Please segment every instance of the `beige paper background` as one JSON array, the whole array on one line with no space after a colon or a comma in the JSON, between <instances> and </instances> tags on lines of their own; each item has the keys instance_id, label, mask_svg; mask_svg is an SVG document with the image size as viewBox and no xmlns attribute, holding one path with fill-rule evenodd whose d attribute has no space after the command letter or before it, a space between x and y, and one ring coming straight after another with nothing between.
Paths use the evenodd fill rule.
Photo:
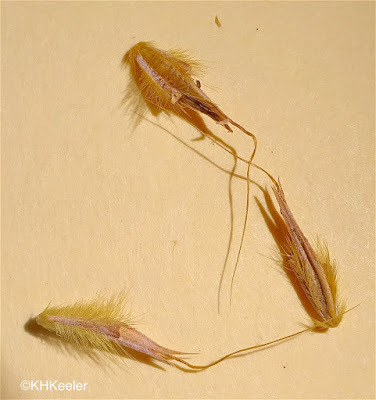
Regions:
<instances>
[{"instance_id":1,"label":"beige paper background","mask_svg":"<svg viewBox=\"0 0 376 400\"><path fill-rule=\"evenodd\" d=\"M2 2L2 169L3 173L2 344L2 398L374 398L374 389L374 7L373 3L211 2L155 2L41 3ZM325 237L338 264L341 293L350 307L360 304L337 328L323 334L307 334L274 347L228 361L202 373L192 374L139 358L101 365L63 345L53 344L25 330L25 323L48 305L91 298L98 292L111 294L128 287L134 315L144 314L140 330L161 344L179 350L201 353L191 359L204 364L230 351L295 332L309 319L290 282L272 259L275 243L253 197L266 204L260 188L251 185L250 221L235 282L232 307L225 306L219 315L216 308L218 284L229 236L230 218L228 175L174 139L169 133L143 119L135 129L132 108L119 105L129 77L119 63L126 50L141 40L153 40L163 49L182 47L207 64L207 72L200 78L203 90L231 117L258 135L259 141L258 163L281 177L290 206L308 238ZM207 141L193 141L198 130L176 117L144 115L229 171L233 158ZM88 382L86 392L32 392L19 389L23 379ZM234 178L234 245L228 269L233 267L244 214L245 182ZM242 157L250 154L249 140L237 131L230 134L204 117L207 127L235 146ZM262 187L269 182L253 170L252 176ZM228 303L229 272L225 277L224 306ZM219 29L214 22L216 14L223 25ZM237 173L246 173L240 164Z\"/></svg>"}]
</instances>

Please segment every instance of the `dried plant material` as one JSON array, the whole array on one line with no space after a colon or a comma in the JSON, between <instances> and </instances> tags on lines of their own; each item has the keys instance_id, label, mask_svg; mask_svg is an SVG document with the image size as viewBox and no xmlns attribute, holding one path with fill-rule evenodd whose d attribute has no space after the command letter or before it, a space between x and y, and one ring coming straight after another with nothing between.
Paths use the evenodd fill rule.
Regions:
<instances>
[{"instance_id":1,"label":"dried plant material","mask_svg":"<svg viewBox=\"0 0 376 400\"><path fill-rule=\"evenodd\" d=\"M244 240L248 218L250 191L250 168L256 153L257 141L256 136L227 116L201 89L201 83L192 77L193 73L199 69L200 64L188 57L185 52L176 50L164 51L158 49L152 44L148 42L139 42L126 53L123 58L123 64L128 64L135 84L145 100L161 110L172 111L178 114L183 113L188 109L205 114L231 132L230 124L236 127L244 133L252 138L254 147L248 163L247 174L247 191L244 223L236 261L232 275L231 283L230 302L235 274L240 258L241 251ZM221 277L219 289L219 295L226 266L226 261ZM126 96L131 97L129 91Z\"/></svg>"},{"instance_id":2,"label":"dried plant material","mask_svg":"<svg viewBox=\"0 0 376 400\"><path fill-rule=\"evenodd\" d=\"M276 198L279 205L281 214L286 224L288 233L286 254L288 262L287 268L294 272L305 294L317 313L320 319L313 319L315 326L322 328L336 327L341 322L345 309L344 305L338 301L337 294L337 275L335 265L330 258L327 247L319 243L317 252L316 253L304 235L293 216L287 203L285 197L281 184L274 181L275 185L273 189Z\"/></svg>"},{"instance_id":3,"label":"dried plant material","mask_svg":"<svg viewBox=\"0 0 376 400\"><path fill-rule=\"evenodd\" d=\"M216 16L215 19L215 24L220 28L221 27L221 23L218 18L218 16Z\"/></svg>"},{"instance_id":4,"label":"dried plant material","mask_svg":"<svg viewBox=\"0 0 376 400\"><path fill-rule=\"evenodd\" d=\"M180 112L187 108L203 113L232 132L229 126L230 120L205 94L200 88L201 84L198 85L192 77L194 73L199 71L201 67L199 63L187 56L185 52L178 50L163 51L158 49L149 42L140 42L134 46L123 56L123 64L129 64L131 73L137 86L146 101L151 103L159 109Z\"/></svg>"},{"instance_id":5,"label":"dried plant material","mask_svg":"<svg viewBox=\"0 0 376 400\"><path fill-rule=\"evenodd\" d=\"M123 315L124 296L114 296L109 299L99 298L91 302L79 302L69 306L53 307L49 306L40 314L36 318L36 322L47 330L54 332L63 339L76 345L84 349L88 348L92 348L114 354L123 355L127 354L127 349L132 349L136 351L150 356L158 360L168 362L176 357L180 352L171 350L159 345L131 326L132 320L129 314Z\"/></svg>"},{"instance_id":6,"label":"dried plant material","mask_svg":"<svg viewBox=\"0 0 376 400\"><path fill-rule=\"evenodd\" d=\"M133 321L129 314L123 314L124 296L114 296L109 299L100 297L91 302L78 302L70 306L53 307L49 306L35 318L38 324L49 331L54 332L64 340L73 344L84 350L97 350L114 355L128 355L127 350L131 349L149 356L157 360L168 363L175 362L196 370L204 370L232 357L258 349L292 338L312 329L310 327L292 334L266 343L245 348L232 352L206 365L194 365L182 358L190 353L184 353L161 346L131 326Z\"/></svg>"},{"instance_id":7,"label":"dried plant material","mask_svg":"<svg viewBox=\"0 0 376 400\"><path fill-rule=\"evenodd\" d=\"M211 367L216 365L230 358L242 355L248 355L244 354L254 350L260 349L292 338L300 335L304 333L312 330L312 328L307 328L302 330L286 336L258 345L256 345L238 350L234 351L208 364L204 365L195 365L190 363L185 360L181 359L176 359L181 363L187 366L192 369L199 370L204 370Z\"/></svg>"}]
</instances>

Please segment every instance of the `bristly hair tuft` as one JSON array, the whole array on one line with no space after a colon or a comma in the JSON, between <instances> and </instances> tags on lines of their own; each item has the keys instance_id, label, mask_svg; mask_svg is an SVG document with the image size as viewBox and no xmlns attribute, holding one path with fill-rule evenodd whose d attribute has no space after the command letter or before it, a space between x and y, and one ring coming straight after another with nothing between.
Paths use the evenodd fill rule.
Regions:
<instances>
[{"instance_id":1,"label":"bristly hair tuft","mask_svg":"<svg viewBox=\"0 0 376 400\"><path fill-rule=\"evenodd\" d=\"M48 306L36 319L37 323L50 331L54 332L63 339L76 345L83 349L92 348L114 354L119 354L123 355L127 353L124 347L111 340L106 336L97 331L89 330L78 324L68 324L58 322L67 320L84 321L86 323L107 326L131 325L134 321L129 312L124 314L124 306L126 302L125 293L106 298L101 295L89 302L77 302L70 306L64 305L57 307Z\"/></svg>"},{"instance_id":2,"label":"bristly hair tuft","mask_svg":"<svg viewBox=\"0 0 376 400\"><path fill-rule=\"evenodd\" d=\"M330 257L330 255L327 243L323 240L318 238L315 244L315 250L318 258L323 268L324 268L328 283L331 290L334 302L337 307L337 315L330 319L325 321L319 321L313 320L316 326L324 328L336 327L341 322L346 309L345 301L338 299L338 278L336 261Z\"/></svg>"}]
</instances>

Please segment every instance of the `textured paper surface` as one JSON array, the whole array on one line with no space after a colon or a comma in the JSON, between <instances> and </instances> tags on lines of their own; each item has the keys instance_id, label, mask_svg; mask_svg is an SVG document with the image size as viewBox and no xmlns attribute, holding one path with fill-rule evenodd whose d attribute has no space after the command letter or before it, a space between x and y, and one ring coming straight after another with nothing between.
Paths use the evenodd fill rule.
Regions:
<instances>
[{"instance_id":1,"label":"textured paper surface","mask_svg":"<svg viewBox=\"0 0 376 400\"><path fill-rule=\"evenodd\" d=\"M3 175L2 344L2 398L374 398L374 7L373 3L211 2L113 2L83 3L2 2L2 169ZM204 372L191 374L139 357L104 366L60 343L48 341L24 325L50 302L57 305L91 298L98 292L111 294L128 287L134 315L143 315L139 329L162 345L183 351L200 353L190 359L202 364L242 347L260 343L298 331L309 319L292 286L274 260L275 242L256 203L266 204L259 186L251 185L250 219L234 287L232 307L228 307L230 274L240 236L245 206L245 181L233 179L234 243L225 280L222 313L217 314L217 291L230 231L229 175L175 139L170 132L225 170L232 169L232 157L206 140L191 141L200 136L195 128L177 118L150 114L135 128L133 109L120 106L129 76L119 63L123 55L134 43L153 39L160 48L181 47L208 65L200 79L203 89L229 116L259 136L259 150L255 160L282 180L289 205L308 238L325 237L339 266L340 292L349 306L361 305L346 316L339 327L323 334L307 334L268 349L227 361ZM24 380L88 383L85 391L23 391L19 384ZM204 117L207 127L236 148L240 156L249 157L252 143L238 131L230 134ZM252 178L262 187L270 185L262 174L252 170ZM238 165L237 174L245 175L244 165Z\"/></svg>"}]
</instances>

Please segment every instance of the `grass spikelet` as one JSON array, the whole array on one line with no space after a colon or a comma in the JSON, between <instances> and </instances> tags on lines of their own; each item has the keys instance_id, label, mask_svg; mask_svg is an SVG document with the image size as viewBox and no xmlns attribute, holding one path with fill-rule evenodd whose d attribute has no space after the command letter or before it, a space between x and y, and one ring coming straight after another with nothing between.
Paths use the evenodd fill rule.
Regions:
<instances>
[{"instance_id":1,"label":"grass spikelet","mask_svg":"<svg viewBox=\"0 0 376 400\"><path fill-rule=\"evenodd\" d=\"M200 64L196 61L192 60L184 51L178 50L163 51L158 49L150 42L139 42L128 51L124 56L122 62L129 65L131 74L137 86L145 100L149 102L159 109L170 111L183 112L185 108L189 108L204 113L231 131L228 125L229 119L203 92L192 76L196 72L200 70Z\"/></svg>"},{"instance_id":2,"label":"grass spikelet","mask_svg":"<svg viewBox=\"0 0 376 400\"><path fill-rule=\"evenodd\" d=\"M76 345L83 349L92 348L113 354L124 355L129 348L148 355L158 360L168 362L175 356L182 353L162 347L131 326L133 321L129 313L124 314L123 308L125 301L124 296L120 295L107 299L100 297L90 302L78 302L70 306L53 307L49 306L40 314L36 318L36 322L47 330L54 332L63 339Z\"/></svg>"},{"instance_id":3,"label":"grass spikelet","mask_svg":"<svg viewBox=\"0 0 376 400\"><path fill-rule=\"evenodd\" d=\"M343 304L337 300L337 275L335 265L330 258L327 246L321 242L318 242L316 252L306 238L295 220L287 203L281 184L278 182L274 181L275 185L273 188L274 193L280 208L281 214L287 226L288 237L286 239L286 245L285 254L287 258L288 268L293 271L305 294L321 319L312 319L316 327L323 328L336 327L341 322L345 309Z\"/></svg>"}]
</instances>

